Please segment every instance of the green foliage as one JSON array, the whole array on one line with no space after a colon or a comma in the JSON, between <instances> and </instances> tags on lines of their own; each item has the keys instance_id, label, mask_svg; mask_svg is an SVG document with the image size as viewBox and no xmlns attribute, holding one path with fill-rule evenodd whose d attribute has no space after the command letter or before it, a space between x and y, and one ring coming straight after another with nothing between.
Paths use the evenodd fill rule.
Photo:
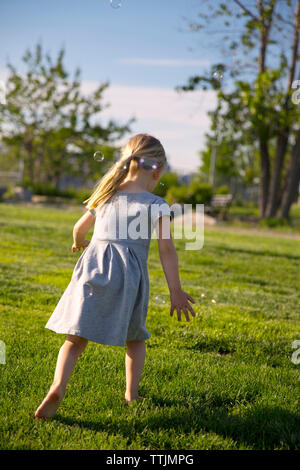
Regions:
<instances>
[{"instance_id":1,"label":"green foliage","mask_svg":"<svg viewBox=\"0 0 300 470\"><path fill-rule=\"evenodd\" d=\"M174 186L179 186L180 184L179 178L177 173L175 172L169 172L162 175L158 183L154 189L153 193L159 196L164 198L167 195L168 189Z\"/></svg>"},{"instance_id":2,"label":"green foliage","mask_svg":"<svg viewBox=\"0 0 300 470\"><path fill-rule=\"evenodd\" d=\"M50 183L37 183L33 184L29 183L22 186L32 190L33 194L46 196L53 197L58 197L70 199L75 199L81 201L88 198L92 194L92 189L76 188L71 186L65 189L57 189L55 185Z\"/></svg>"},{"instance_id":3,"label":"green foliage","mask_svg":"<svg viewBox=\"0 0 300 470\"><path fill-rule=\"evenodd\" d=\"M222 180L230 174L240 182L251 183L261 180L260 207L262 217L272 217L281 205L281 216L286 218L300 182L292 178L298 153L297 140L299 133L300 107L291 99L293 91L292 84L296 79L299 66L299 35L295 28L299 23L299 2L265 0L248 5L244 2L209 2L208 10L201 8L198 17L202 21L201 28L205 27L208 34L211 23L215 23L213 28L219 28L221 16L225 32L229 32L234 22L237 33L236 39L232 41L232 34L225 35L222 42L223 51L227 58L223 63L213 64L205 74L190 77L185 85L176 88L185 91L213 88L217 93L217 108L209 114L211 118L211 132L207 136L206 148L201 155L202 160L200 171L202 180L209 175L212 146L217 146L216 185L222 184ZM218 71L223 72L223 79L218 80ZM284 13L278 13L279 2ZM285 17L291 18L290 22L286 21ZM197 30L197 22L192 29Z\"/></svg>"},{"instance_id":4,"label":"green foliage","mask_svg":"<svg viewBox=\"0 0 300 470\"><path fill-rule=\"evenodd\" d=\"M268 228L281 227L288 227L289 225L289 221L284 219L272 218L265 218L259 222L259 226L263 228L268 227Z\"/></svg>"},{"instance_id":5,"label":"green foliage","mask_svg":"<svg viewBox=\"0 0 300 470\"><path fill-rule=\"evenodd\" d=\"M32 184L50 183L58 187L60 177L65 174L82 177L87 180L102 175L106 167L94 161L92 157L95 151L100 150L104 153L106 162L112 163L116 149L112 145L113 141L120 138L130 130L129 125L133 119L124 126L119 126L111 120L105 128L99 124L98 117L103 108L102 99L103 92L108 88L108 82L103 83L94 91L88 95L81 93L80 72L77 68L73 77L69 76L63 63L65 51L61 49L55 61L47 54L43 54L42 45L38 44L33 52L28 49L22 59L25 67L25 73L20 74L12 65L8 64L10 74L6 83L6 104L0 107L0 137L3 148L3 153L8 157L12 150L18 155L18 159L24 161L24 179L29 179Z\"/></svg>"},{"instance_id":6,"label":"green foliage","mask_svg":"<svg viewBox=\"0 0 300 470\"><path fill-rule=\"evenodd\" d=\"M213 189L211 185L207 183L199 183L196 181L192 181L188 188L187 199L189 203L194 205L199 204L205 204L209 203L213 196Z\"/></svg>"},{"instance_id":7,"label":"green foliage","mask_svg":"<svg viewBox=\"0 0 300 470\"><path fill-rule=\"evenodd\" d=\"M207 204L211 199L213 195L213 189L211 185L207 183L202 183L195 180L190 183L189 187L185 184L181 184L180 186L174 186L169 189L166 196L166 199L169 204L177 203L182 204L192 204L194 207L197 203L200 204Z\"/></svg>"},{"instance_id":8,"label":"green foliage","mask_svg":"<svg viewBox=\"0 0 300 470\"><path fill-rule=\"evenodd\" d=\"M222 195L223 194L229 194L229 189L227 185L221 185L223 186L219 186L216 190L215 193L218 194Z\"/></svg>"},{"instance_id":9,"label":"green foliage","mask_svg":"<svg viewBox=\"0 0 300 470\"><path fill-rule=\"evenodd\" d=\"M187 203L187 196L188 188L186 184L182 184L179 186L173 186L169 188L165 197L166 201L171 205L174 203L180 203L182 204Z\"/></svg>"}]
</instances>

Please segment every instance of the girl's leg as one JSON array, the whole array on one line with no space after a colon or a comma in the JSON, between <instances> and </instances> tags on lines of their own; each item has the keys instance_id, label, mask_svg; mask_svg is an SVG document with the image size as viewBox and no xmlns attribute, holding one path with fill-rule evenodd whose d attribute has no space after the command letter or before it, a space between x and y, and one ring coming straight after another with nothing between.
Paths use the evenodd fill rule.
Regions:
<instances>
[{"instance_id":1,"label":"girl's leg","mask_svg":"<svg viewBox=\"0 0 300 470\"><path fill-rule=\"evenodd\" d=\"M65 393L67 382L75 366L79 356L84 350L88 342L88 340L79 336L67 335L66 341L61 348L58 355L54 379L49 391L45 399L37 409L35 413L35 418L49 418L54 416L58 407L62 400Z\"/></svg>"},{"instance_id":2,"label":"girl's leg","mask_svg":"<svg viewBox=\"0 0 300 470\"><path fill-rule=\"evenodd\" d=\"M138 393L138 389L141 376L145 360L146 350L145 341L143 340L141 341L130 341L126 342L127 347L126 352L126 357L125 361L126 367L126 385L125 400L129 403L134 400L140 398Z\"/></svg>"}]
</instances>

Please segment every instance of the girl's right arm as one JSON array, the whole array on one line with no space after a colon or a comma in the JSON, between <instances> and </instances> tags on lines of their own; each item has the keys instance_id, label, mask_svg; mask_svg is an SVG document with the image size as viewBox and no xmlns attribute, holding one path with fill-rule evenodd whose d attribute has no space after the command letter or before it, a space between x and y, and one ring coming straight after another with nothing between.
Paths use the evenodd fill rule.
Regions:
<instances>
[{"instance_id":1,"label":"girl's right arm","mask_svg":"<svg viewBox=\"0 0 300 470\"><path fill-rule=\"evenodd\" d=\"M169 238L162 238L163 228L164 223L168 224L170 221L169 215L161 216L157 224L158 234L157 238L158 240L158 246L161 263L163 268L168 285L170 293L171 306L170 313L172 317L175 308L177 312L177 317L180 322L181 320L181 309L184 313L187 321L190 321L188 309L194 318L196 315L192 307L187 300L189 300L195 304L195 301L189 294L182 290L179 276L178 259L177 253L172 239L171 230L169 233Z\"/></svg>"},{"instance_id":2,"label":"girl's right arm","mask_svg":"<svg viewBox=\"0 0 300 470\"><path fill-rule=\"evenodd\" d=\"M87 211L76 223L74 226L73 231L73 236L74 242L72 248L72 250L73 254L76 250L76 249L80 251L81 248L85 248L89 244L89 240L86 240L85 237L88 232L90 229L94 224L96 219L94 215L89 211Z\"/></svg>"}]
</instances>

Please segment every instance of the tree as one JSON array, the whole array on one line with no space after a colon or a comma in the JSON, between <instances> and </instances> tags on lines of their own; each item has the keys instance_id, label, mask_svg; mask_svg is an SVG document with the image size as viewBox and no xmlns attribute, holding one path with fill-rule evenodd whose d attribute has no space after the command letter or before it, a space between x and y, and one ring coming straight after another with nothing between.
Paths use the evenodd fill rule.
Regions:
<instances>
[{"instance_id":1,"label":"tree","mask_svg":"<svg viewBox=\"0 0 300 470\"><path fill-rule=\"evenodd\" d=\"M199 167L199 176L202 181L208 181L211 173L212 154L215 148L217 155L215 170L215 177L214 185L219 185L226 184L232 180L241 184L253 184L259 175L256 155L253 151L253 143L246 140L249 136L247 131L246 135L241 133L241 128L236 128L232 126L232 120L228 119L226 115L222 114L218 106L214 111L208 113L211 118L211 129L216 135L206 134L206 148L199 154L201 157L201 164ZM231 105L232 107L234 102L232 99ZM219 105L222 100L219 99Z\"/></svg>"},{"instance_id":2,"label":"tree","mask_svg":"<svg viewBox=\"0 0 300 470\"><path fill-rule=\"evenodd\" d=\"M97 116L105 108L102 104L102 94L109 84L104 83L88 96L84 95L81 90L80 75L80 69L76 70L72 80L65 69L63 62L65 51L61 49L56 60L52 60L49 54L43 54L42 48L39 43L33 52L27 50L22 59L27 69L25 74L18 73L12 65L8 64L10 74L6 83L6 103L0 106L0 137L3 145L8 148L14 148L24 159L24 179L32 184L41 183L53 183L57 188L60 178L63 174L82 175L86 178L102 174L102 167L91 158L95 150L104 149L106 160L111 161L115 150L111 143L129 131L130 120L125 126L119 126L111 120L106 127L101 126L97 120Z\"/></svg>"},{"instance_id":3,"label":"tree","mask_svg":"<svg viewBox=\"0 0 300 470\"><path fill-rule=\"evenodd\" d=\"M215 64L212 68L211 73L201 76L190 77L188 84L177 89L184 90L192 90L201 85L214 87L218 93L218 107L220 115L216 117L212 127L222 133L221 124L228 122L232 130L232 142L236 144L242 140L259 158L260 170L260 217L273 217L279 212L282 218L288 218L290 208L297 195L300 179L300 108L292 99L292 86L296 78L300 78L299 60L300 22L300 0L258 0L246 3L238 0L231 0L225 3L219 1L209 5L210 12L199 13L200 18L205 20L206 27L213 22L219 22L221 17L228 35L223 38L224 52L227 57L224 63ZM218 73L232 78L231 88L224 89L224 81L219 79ZM205 26L199 23L191 25L194 31L200 31Z\"/></svg>"},{"instance_id":4,"label":"tree","mask_svg":"<svg viewBox=\"0 0 300 470\"><path fill-rule=\"evenodd\" d=\"M175 172L170 171L162 175L153 192L157 195L164 198L165 197L167 193L169 188L176 186L176 187L180 186L180 180L178 174Z\"/></svg>"}]
</instances>

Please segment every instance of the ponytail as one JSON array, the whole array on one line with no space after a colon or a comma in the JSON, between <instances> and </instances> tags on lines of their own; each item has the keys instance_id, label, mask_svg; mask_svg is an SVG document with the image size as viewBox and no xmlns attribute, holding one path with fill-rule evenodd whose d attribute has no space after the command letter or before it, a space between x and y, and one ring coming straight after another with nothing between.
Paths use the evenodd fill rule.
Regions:
<instances>
[{"instance_id":1,"label":"ponytail","mask_svg":"<svg viewBox=\"0 0 300 470\"><path fill-rule=\"evenodd\" d=\"M91 196L82 203L86 204L87 209L93 209L106 203L114 194L131 169L134 175L139 168L139 161L142 160L146 162L154 158L157 163L156 168L160 168L167 163L164 149L159 141L155 138L147 134L138 134L130 139L127 145L122 150L122 155L120 160L113 165L97 184Z\"/></svg>"}]
</instances>

